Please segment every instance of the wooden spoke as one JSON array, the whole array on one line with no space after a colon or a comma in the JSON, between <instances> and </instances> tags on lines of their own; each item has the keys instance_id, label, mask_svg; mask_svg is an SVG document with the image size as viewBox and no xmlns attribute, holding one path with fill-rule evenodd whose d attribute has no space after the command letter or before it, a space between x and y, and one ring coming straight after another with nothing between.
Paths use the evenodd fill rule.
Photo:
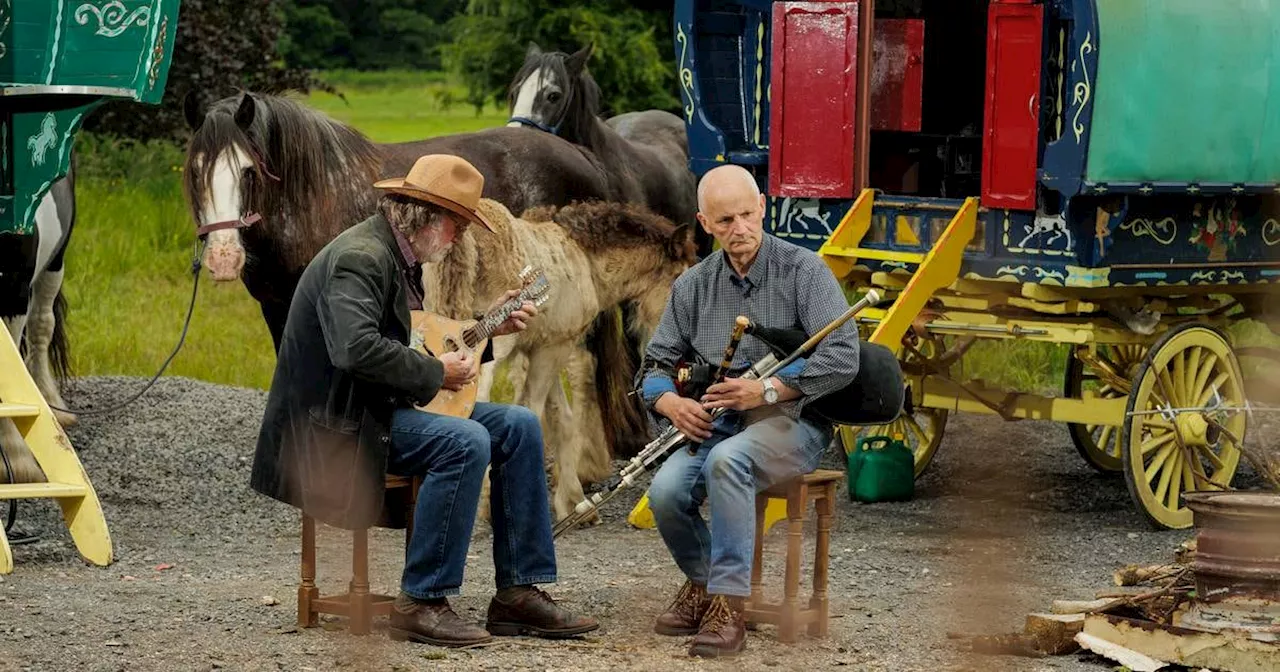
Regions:
<instances>
[{"instance_id":1,"label":"wooden spoke","mask_svg":"<svg viewBox=\"0 0 1280 672\"><path fill-rule=\"evenodd\" d=\"M1064 397L1081 398L1087 390L1100 399L1111 399L1128 396L1131 386L1130 371L1139 364L1147 349L1141 345L1127 346L1099 346L1094 358L1088 363L1082 360L1083 346L1069 351L1064 386ZM1121 437L1117 427L1104 425L1068 423L1071 438L1079 453L1091 466L1105 473L1123 472L1121 457Z\"/></svg>"}]
</instances>

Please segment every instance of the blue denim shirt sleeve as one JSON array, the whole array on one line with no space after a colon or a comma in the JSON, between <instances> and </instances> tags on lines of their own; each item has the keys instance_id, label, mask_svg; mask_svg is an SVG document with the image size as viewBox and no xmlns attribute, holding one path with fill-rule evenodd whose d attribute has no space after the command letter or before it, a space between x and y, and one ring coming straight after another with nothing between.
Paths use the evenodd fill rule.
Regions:
<instances>
[{"instance_id":1,"label":"blue denim shirt sleeve","mask_svg":"<svg viewBox=\"0 0 1280 672\"><path fill-rule=\"evenodd\" d=\"M807 362L806 358L800 357L779 371L774 375L785 385L793 389L799 389L799 377Z\"/></svg>"},{"instance_id":2,"label":"blue denim shirt sleeve","mask_svg":"<svg viewBox=\"0 0 1280 672\"><path fill-rule=\"evenodd\" d=\"M644 402L646 406L651 408L658 398L665 392L676 392L676 387L674 381L667 375L663 372L658 371L654 371L644 378L641 391Z\"/></svg>"}]
</instances>

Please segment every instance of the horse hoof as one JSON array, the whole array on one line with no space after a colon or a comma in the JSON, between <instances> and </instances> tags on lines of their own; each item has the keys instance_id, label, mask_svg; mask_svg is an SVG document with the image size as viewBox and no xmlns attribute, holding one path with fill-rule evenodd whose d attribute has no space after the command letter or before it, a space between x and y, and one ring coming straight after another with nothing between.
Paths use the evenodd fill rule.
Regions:
<instances>
[{"instance_id":1,"label":"horse hoof","mask_svg":"<svg viewBox=\"0 0 1280 672\"><path fill-rule=\"evenodd\" d=\"M75 426L78 424L78 418L76 415L56 410L53 411L56 420L64 428Z\"/></svg>"}]
</instances>

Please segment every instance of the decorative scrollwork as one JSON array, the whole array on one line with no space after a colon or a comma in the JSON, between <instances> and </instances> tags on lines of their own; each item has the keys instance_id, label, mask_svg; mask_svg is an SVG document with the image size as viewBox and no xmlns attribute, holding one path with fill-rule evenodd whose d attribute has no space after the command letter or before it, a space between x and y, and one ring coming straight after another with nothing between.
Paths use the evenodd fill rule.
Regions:
<instances>
[{"instance_id":1,"label":"decorative scrollwork","mask_svg":"<svg viewBox=\"0 0 1280 672\"><path fill-rule=\"evenodd\" d=\"M1089 77L1089 70L1086 60L1086 55L1094 52L1091 32L1086 34L1085 40L1081 45L1079 52L1081 72L1084 80L1076 83L1073 89L1073 105L1078 105L1074 115L1072 125L1077 143L1081 142L1086 127L1080 123L1079 119L1091 97L1091 85Z\"/></svg>"},{"instance_id":2,"label":"decorative scrollwork","mask_svg":"<svg viewBox=\"0 0 1280 672\"><path fill-rule=\"evenodd\" d=\"M134 25L145 27L149 21L151 9L149 6L140 6L130 13L121 0L112 0L100 8L90 3L86 3L78 7L74 15L77 22L81 25L87 25L91 14L97 19L98 26L94 34L111 38L118 36Z\"/></svg>"},{"instance_id":3,"label":"decorative scrollwork","mask_svg":"<svg viewBox=\"0 0 1280 672\"><path fill-rule=\"evenodd\" d=\"M1001 266L997 271L997 275L1004 275L1006 274L1018 277L1024 276L1028 269L1026 265L1013 266L1011 265Z\"/></svg>"},{"instance_id":4,"label":"decorative scrollwork","mask_svg":"<svg viewBox=\"0 0 1280 672\"><path fill-rule=\"evenodd\" d=\"M1044 268L1036 266L1034 269L1035 276L1040 279L1053 278L1060 280L1065 280L1065 276L1061 271L1053 270L1045 270Z\"/></svg>"},{"instance_id":5,"label":"decorative scrollwork","mask_svg":"<svg viewBox=\"0 0 1280 672\"><path fill-rule=\"evenodd\" d=\"M161 65L165 57L165 52L164 47L167 35L167 15L161 21L151 56L152 61L148 73L148 88L154 88L156 82L160 71Z\"/></svg>"},{"instance_id":6,"label":"decorative scrollwork","mask_svg":"<svg viewBox=\"0 0 1280 672\"><path fill-rule=\"evenodd\" d=\"M1275 219L1268 218L1263 224L1261 228L1261 236L1264 243L1268 246L1273 246L1280 242L1280 223Z\"/></svg>"},{"instance_id":7,"label":"decorative scrollwork","mask_svg":"<svg viewBox=\"0 0 1280 672\"><path fill-rule=\"evenodd\" d=\"M685 101L684 109L686 120L691 123L694 109L693 74L691 69L687 66L688 36L685 34L683 24L677 23L677 33L676 38L681 46L679 65L679 81Z\"/></svg>"},{"instance_id":8,"label":"decorative scrollwork","mask_svg":"<svg viewBox=\"0 0 1280 672\"><path fill-rule=\"evenodd\" d=\"M1197 271L1190 276L1190 281L1193 283L1205 281L1212 284L1215 272L1213 271Z\"/></svg>"},{"instance_id":9,"label":"decorative scrollwork","mask_svg":"<svg viewBox=\"0 0 1280 672\"><path fill-rule=\"evenodd\" d=\"M11 0L0 0L0 35L1 37L10 25L12 12L11 5ZM7 53L7 46L0 40L0 59L5 57Z\"/></svg>"},{"instance_id":10,"label":"decorative scrollwork","mask_svg":"<svg viewBox=\"0 0 1280 672\"><path fill-rule=\"evenodd\" d=\"M1143 218L1135 219L1121 224L1119 228L1131 232L1134 238L1139 238L1147 234L1163 245L1170 245L1177 237L1177 221L1172 217L1168 217L1155 223Z\"/></svg>"}]
</instances>

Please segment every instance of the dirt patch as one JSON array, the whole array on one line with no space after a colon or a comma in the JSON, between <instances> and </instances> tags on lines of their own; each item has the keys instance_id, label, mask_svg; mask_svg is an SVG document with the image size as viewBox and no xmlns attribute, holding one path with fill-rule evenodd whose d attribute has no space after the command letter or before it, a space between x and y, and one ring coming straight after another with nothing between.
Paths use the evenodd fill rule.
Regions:
<instances>
[{"instance_id":1,"label":"dirt patch","mask_svg":"<svg viewBox=\"0 0 1280 672\"><path fill-rule=\"evenodd\" d=\"M687 640L652 634L652 620L671 598L682 580L654 531L631 529L624 519L642 490L621 495L605 509L603 525L570 533L557 543L561 582L548 588L553 596L600 619L604 627L587 638L560 643L519 637L482 649L458 651L390 641L379 627L370 637L354 637L334 628L296 629L299 526L297 512L249 490L248 475L265 393L166 377L139 403L116 415L84 418L70 433L106 510L117 561L105 569L82 563L50 502L23 501L12 536L38 531L40 542L14 547L16 570L0 582L0 670L400 670L458 666L473 669L715 669L764 670L841 666L862 670L1108 670L1106 662L1085 654L1044 659L967 657L945 633L993 633L1019 629L1027 612L1047 609L1052 599L1088 599L1123 564L1163 562L1192 532L1153 532L1135 510L1121 477L1096 473L1077 456L1063 425L966 415L952 417L935 463L918 483L914 501L863 506L849 501L842 486L831 547L831 636L783 646L769 625L750 635L746 654L729 664L687 659ZM462 616L482 622L492 585L492 553L483 531L473 541L463 594L454 604ZM393 592L398 584L403 532L377 529L371 536L371 581L374 591ZM320 528L320 589L326 593L342 590L349 575L349 536L338 529ZM96 378L78 380L68 399L76 407L106 406L142 386L141 378ZM778 597L785 553L782 526L772 529L765 545L765 585ZM1236 486L1257 484L1244 465ZM840 469L841 456L833 450L824 466ZM1252 428L1274 436L1274 427Z\"/></svg>"}]
</instances>

